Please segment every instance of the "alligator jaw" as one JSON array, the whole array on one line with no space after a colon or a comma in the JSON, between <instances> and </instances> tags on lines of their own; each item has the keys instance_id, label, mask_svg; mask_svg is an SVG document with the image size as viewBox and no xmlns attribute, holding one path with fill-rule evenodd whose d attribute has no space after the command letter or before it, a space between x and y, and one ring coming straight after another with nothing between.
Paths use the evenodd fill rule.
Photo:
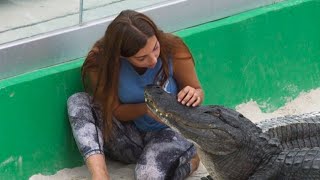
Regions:
<instances>
[{"instance_id":1,"label":"alligator jaw","mask_svg":"<svg viewBox=\"0 0 320 180\"><path fill-rule=\"evenodd\" d=\"M213 154L219 155L228 154L233 152L239 147L237 146L239 138L243 138L242 137L239 130L235 130L231 126L227 124L217 117L207 112L208 108L201 107L189 107L185 106L178 102L175 96L171 94L166 93L162 88L156 87L147 87L145 91L145 101L149 109L167 125L179 132L187 138L192 140L198 144L204 151L209 152Z\"/></svg>"},{"instance_id":2,"label":"alligator jaw","mask_svg":"<svg viewBox=\"0 0 320 180\"><path fill-rule=\"evenodd\" d=\"M197 116L200 112L196 107L188 107L179 103L174 95L167 93L161 89L157 89L156 87L150 88L150 87L145 90L145 102L148 108L167 125L171 126L172 123L177 124L184 127L189 127L201 129L208 129L213 128L209 124L204 121L195 121L193 116Z\"/></svg>"},{"instance_id":3,"label":"alligator jaw","mask_svg":"<svg viewBox=\"0 0 320 180\"><path fill-rule=\"evenodd\" d=\"M165 124L169 126L176 131L180 133L182 132L177 128L175 127L179 126L180 128L185 127L182 129L187 129L188 127L188 125L182 121L179 121L179 116L174 114L174 113L168 111L167 113L164 109L160 108L162 107L157 107L156 105L146 93L145 96L145 101L149 110L150 110Z\"/></svg>"},{"instance_id":4,"label":"alligator jaw","mask_svg":"<svg viewBox=\"0 0 320 180\"><path fill-rule=\"evenodd\" d=\"M154 102L149 98L147 97L149 96L145 95L145 101L147 105L147 106L149 109L150 110L158 117L166 124L168 124L169 123L168 118L171 116L170 113L166 113L162 110L157 108Z\"/></svg>"}]
</instances>

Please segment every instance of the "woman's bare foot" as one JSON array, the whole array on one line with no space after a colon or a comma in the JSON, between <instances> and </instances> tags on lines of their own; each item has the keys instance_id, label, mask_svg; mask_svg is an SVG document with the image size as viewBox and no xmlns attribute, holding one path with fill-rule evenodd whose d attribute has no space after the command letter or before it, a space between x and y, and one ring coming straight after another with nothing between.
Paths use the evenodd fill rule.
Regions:
<instances>
[{"instance_id":1,"label":"woman's bare foot","mask_svg":"<svg viewBox=\"0 0 320 180\"><path fill-rule=\"evenodd\" d=\"M107 168L104 155L102 154L96 154L89 156L86 160L86 164L92 176L92 180L108 180L110 179Z\"/></svg>"}]
</instances>

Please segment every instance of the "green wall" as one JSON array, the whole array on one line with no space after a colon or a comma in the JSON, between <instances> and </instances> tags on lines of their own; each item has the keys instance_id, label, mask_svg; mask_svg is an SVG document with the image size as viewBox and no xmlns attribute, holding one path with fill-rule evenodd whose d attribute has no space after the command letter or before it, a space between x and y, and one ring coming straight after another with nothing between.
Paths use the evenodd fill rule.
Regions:
<instances>
[{"instance_id":1,"label":"green wall","mask_svg":"<svg viewBox=\"0 0 320 180\"><path fill-rule=\"evenodd\" d=\"M83 163L73 139L67 117L66 101L71 94L82 89L81 83L79 66L83 63L82 59L73 62L44 69L8 79L0 81L0 116L1 120L0 133L1 150L0 157L0 180L26 179L35 173L51 174L62 168L78 166Z\"/></svg>"},{"instance_id":2,"label":"green wall","mask_svg":"<svg viewBox=\"0 0 320 180\"><path fill-rule=\"evenodd\" d=\"M210 23L184 30L176 34L182 36L191 49L196 61L196 67L200 78L206 93L206 103L222 104L230 107L234 107L251 99L257 101L263 111L267 112L272 111L282 106L289 100L293 99L301 92L320 87L320 1L316 0L289 0L282 3L251 11Z\"/></svg>"},{"instance_id":3,"label":"green wall","mask_svg":"<svg viewBox=\"0 0 320 180\"><path fill-rule=\"evenodd\" d=\"M296 97L301 92L320 87L320 2L316 0L287 0L287 1L251 11L181 31L175 33L183 38L190 47L196 61L196 66L198 74L206 94L205 104L221 104L232 107L252 99L258 102L265 111L271 111L283 106L285 102ZM68 122L66 110L66 100L71 94L82 90L80 75L80 69L83 59L73 61L32 72L0 81L0 115L1 120L0 133L1 150L0 157L0 179L26 179L35 173L51 174L62 168L79 166L83 163L73 139Z\"/></svg>"}]
</instances>

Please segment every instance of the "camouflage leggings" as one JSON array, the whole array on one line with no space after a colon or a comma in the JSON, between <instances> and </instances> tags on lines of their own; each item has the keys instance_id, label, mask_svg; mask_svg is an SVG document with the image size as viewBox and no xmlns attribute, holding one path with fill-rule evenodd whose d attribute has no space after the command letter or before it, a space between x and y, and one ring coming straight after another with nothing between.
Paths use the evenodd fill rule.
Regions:
<instances>
[{"instance_id":1,"label":"camouflage leggings","mask_svg":"<svg viewBox=\"0 0 320 180\"><path fill-rule=\"evenodd\" d=\"M132 122L126 123L120 122L113 118L113 129L111 135L112 138L106 142L103 141L101 129L102 125L101 116L99 109L90 103L91 97L85 93L77 93L68 98L68 114L74 137L80 152L85 159L91 155L99 153L104 154L108 157L126 163L136 163L135 174L135 179L142 180L148 179L153 180L172 179L176 180L183 179L188 176L191 170L191 165L190 161L196 152L195 146L177 133L169 128L158 131L150 132L141 132L136 128Z\"/></svg>"}]
</instances>

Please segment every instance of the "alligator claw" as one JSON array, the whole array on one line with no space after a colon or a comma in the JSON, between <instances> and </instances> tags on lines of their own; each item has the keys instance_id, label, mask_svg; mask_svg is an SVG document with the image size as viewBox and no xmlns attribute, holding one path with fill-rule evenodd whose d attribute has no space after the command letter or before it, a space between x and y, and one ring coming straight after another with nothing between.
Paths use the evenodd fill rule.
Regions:
<instances>
[{"instance_id":1,"label":"alligator claw","mask_svg":"<svg viewBox=\"0 0 320 180\"><path fill-rule=\"evenodd\" d=\"M209 175L205 177L200 178L202 179L200 180L213 180L213 178Z\"/></svg>"}]
</instances>

